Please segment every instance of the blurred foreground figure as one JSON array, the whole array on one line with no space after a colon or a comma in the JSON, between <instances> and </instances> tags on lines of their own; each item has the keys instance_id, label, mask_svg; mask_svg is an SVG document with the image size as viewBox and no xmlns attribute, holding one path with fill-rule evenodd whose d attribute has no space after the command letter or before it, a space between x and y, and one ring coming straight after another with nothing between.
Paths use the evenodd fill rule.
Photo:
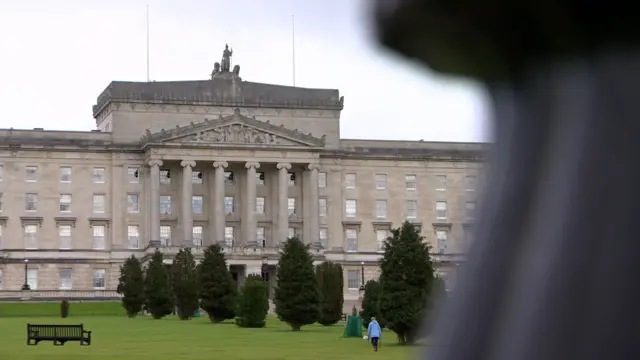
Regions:
<instances>
[{"instance_id":1,"label":"blurred foreground figure","mask_svg":"<svg viewBox=\"0 0 640 360\"><path fill-rule=\"evenodd\" d=\"M640 359L640 276L640 97L640 29L630 3L610 2L547 1L525 2L498 0L378 0L374 11L379 39L385 46L442 73L470 77L484 83L492 95L495 114L496 142L492 150L490 180L485 192L474 243L451 300L440 313L432 341L438 345L425 348L424 358L430 360L543 360Z\"/></svg>"}]
</instances>

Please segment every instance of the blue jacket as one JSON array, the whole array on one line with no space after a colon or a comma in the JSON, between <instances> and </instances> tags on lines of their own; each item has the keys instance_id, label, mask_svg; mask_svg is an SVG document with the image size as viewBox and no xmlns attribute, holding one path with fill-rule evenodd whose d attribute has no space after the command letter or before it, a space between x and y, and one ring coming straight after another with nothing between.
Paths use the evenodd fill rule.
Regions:
<instances>
[{"instance_id":1,"label":"blue jacket","mask_svg":"<svg viewBox=\"0 0 640 360\"><path fill-rule=\"evenodd\" d=\"M372 320L369 325L367 332L369 337L371 338L375 337L380 338L382 330L379 324L376 320Z\"/></svg>"}]
</instances>

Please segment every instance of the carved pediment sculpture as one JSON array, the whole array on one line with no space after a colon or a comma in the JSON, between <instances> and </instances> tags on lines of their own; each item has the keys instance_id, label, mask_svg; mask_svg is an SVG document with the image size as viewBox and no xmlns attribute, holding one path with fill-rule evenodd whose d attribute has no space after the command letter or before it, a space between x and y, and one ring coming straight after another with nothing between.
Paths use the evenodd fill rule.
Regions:
<instances>
[{"instance_id":1,"label":"carved pediment sculpture","mask_svg":"<svg viewBox=\"0 0 640 360\"><path fill-rule=\"evenodd\" d=\"M188 142L207 143L249 144L263 145L300 145L271 133L264 132L242 124L232 124L224 126L197 132L180 140Z\"/></svg>"}]
</instances>

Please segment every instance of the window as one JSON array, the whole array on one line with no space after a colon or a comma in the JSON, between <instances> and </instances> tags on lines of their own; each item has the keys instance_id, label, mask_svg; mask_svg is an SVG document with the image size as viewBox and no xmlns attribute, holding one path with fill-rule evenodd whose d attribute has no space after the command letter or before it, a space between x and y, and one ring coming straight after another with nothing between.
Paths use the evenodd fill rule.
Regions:
<instances>
[{"instance_id":1,"label":"window","mask_svg":"<svg viewBox=\"0 0 640 360\"><path fill-rule=\"evenodd\" d=\"M328 248L328 228L320 228L319 231L319 240L323 248L326 249Z\"/></svg>"},{"instance_id":2,"label":"window","mask_svg":"<svg viewBox=\"0 0 640 360\"><path fill-rule=\"evenodd\" d=\"M203 227L201 226L193 226L192 231L192 237L193 245L196 247L201 247L203 244Z\"/></svg>"},{"instance_id":3,"label":"window","mask_svg":"<svg viewBox=\"0 0 640 360\"><path fill-rule=\"evenodd\" d=\"M327 215L327 199L325 198L319 198L319 216L324 217L328 216Z\"/></svg>"},{"instance_id":4,"label":"window","mask_svg":"<svg viewBox=\"0 0 640 360\"><path fill-rule=\"evenodd\" d=\"M345 209L346 217L356 217L357 209L357 200L349 199L345 201Z\"/></svg>"},{"instance_id":5,"label":"window","mask_svg":"<svg viewBox=\"0 0 640 360\"><path fill-rule=\"evenodd\" d=\"M387 178L386 174L376 174L375 177L375 181L376 189L378 190L382 190L386 189L387 185Z\"/></svg>"},{"instance_id":6,"label":"window","mask_svg":"<svg viewBox=\"0 0 640 360\"><path fill-rule=\"evenodd\" d=\"M3 271L4 270L0 269L0 290L4 289L3 288Z\"/></svg>"},{"instance_id":7,"label":"window","mask_svg":"<svg viewBox=\"0 0 640 360\"><path fill-rule=\"evenodd\" d=\"M139 169L135 167L128 167L127 171L127 175L128 183L139 183Z\"/></svg>"},{"instance_id":8,"label":"window","mask_svg":"<svg viewBox=\"0 0 640 360\"><path fill-rule=\"evenodd\" d=\"M128 225L127 231L128 237L128 245L130 249L139 249L140 243L139 225Z\"/></svg>"},{"instance_id":9,"label":"window","mask_svg":"<svg viewBox=\"0 0 640 360\"><path fill-rule=\"evenodd\" d=\"M28 224L24 226L24 241L25 249L37 249L38 247L38 225L34 224Z\"/></svg>"},{"instance_id":10,"label":"window","mask_svg":"<svg viewBox=\"0 0 640 360\"><path fill-rule=\"evenodd\" d=\"M4 180L3 179L3 172L4 168L3 165L0 165L0 181ZM1 281L0 284L1 286Z\"/></svg>"},{"instance_id":11,"label":"window","mask_svg":"<svg viewBox=\"0 0 640 360\"><path fill-rule=\"evenodd\" d=\"M229 247L233 247L234 241L234 228L232 227L225 227L225 239L224 237L225 242L225 246Z\"/></svg>"},{"instance_id":12,"label":"window","mask_svg":"<svg viewBox=\"0 0 640 360\"><path fill-rule=\"evenodd\" d=\"M475 215L476 203L474 202L467 202L466 205L466 215L467 219L475 219Z\"/></svg>"},{"instance_id":13,"label":"window","mask_svg":"<svg viewBox=\"0 0 640 360\"><path fill-rule=\"evenodd\" d=\"M437 244L439 253L443 253L446 251L447 245L447 232L442 230L437 230L439 231L436 231Z\"/></svg>"},{"instance_id":14,"label":"window","mask_svg":"<svg viewBox=\"0 0 640 360\"><path fill-rule=\"evenodd\" d=\"M170 246L171 244L171 236L172 231L171 226L170 226L162 225L164 226L160 226L160 241L162 246Z\"/></svg>"},{"instance_id":15,"label":"window","mask_svg":"<svg viewBox=\"0 0 640 360\"><path fill-rule=\"evenodd\" d=\"M225 184L229 185L233 185L234 183L234 176L233 172L227 171L229 172L224 172L224 176Z\"/></svg>"},{"instance_id":16,"label":"window","mask_svg":"<svg viewBox=\"0 0 640 360\"><path fill-rule=\"evenodd\" d=\"M25 169L25 177L27 182L36 182L38 179L38 167L36 166L27 166Z\"/></svg>"},{"instance_id":17,"label":"window","mask_svg":"<svg viewBox=\"0 0 640 360\"><path fill-rule=\"evenodd\" d=\"M265 198L263 197L257 197L256 200L256 208L255 210L257 214L264 214L265 212Z\"/></svg>"},{"instance_id":18,"label":"window","mask_svg":"<svg viewBox=\"0 0 640 360\"><path fill-rule=\"evenodd\" d=\"M384 251L384 243L390 235L389 230L383 229L377 229L376 232L377 247L377 251Z\"/></svg>"},{"instance_id":19,"label":"window","mask_svg":"<svg viewBox=\"0 0 640 360\"><path fill-rule=\"evenodd\" d=\"M377 200L376 203L376 214L377 218L382 218L382 219L387 217L387 201L385 200Z\"/></svg>"},{"instance_id":20,"label":"window","mask_svg":"<svg viewBox=\"0 0 640 360\"><path fill-rule=\"evenodd\" d=\"M59 211L65 213L67 213L71 212L71 208L72 198L71 194L62 194L60 195L59 204Z\"/></svg>"},{"instance_id":21,"label":"window","mask_svg":"<svg viewBox=\"0 0 640 360\"><path fill-rule=\"evenodd\" d=\"M192 212L195 214L202 214L203 212L203 196L192 196Z\"/></svg>"},{"instance_id":22,"label":"window","mask_svg":"<svg viewBox=\"0 0 640 360\"><path fill-rule=\"evenodd\" d=\"M445 175L436 175L435 180L436 180L436 184L435 184L437 192L438 191L446 191L447 185L447 180Z\"/></svg>"},{"instance_id":23,"label":"window","mask_svg":"<svg viewBox=\"0 0 640 360\"><path fill-rule=\"evenodd\" d=\"M288 239L296 237L296 232L295 228L288 228Z\"/></svg>"},{"instance_id":24,"label":"window","mask_svg":"<svg viewBox=\"0 0 640 360\"><path fill-rule=\"evenodd\" d=\"M105 212L105 208L106 196L102 194L94 194L93 197L93 213L96 214L102 214Z\"/></svg>"},{"instance_id":25,"label":"window","mask_svg":"<svg viewBox=\"0 0 640 360\"><path fill-rule=\"evenodd\" d=\"M357 230L355 229L347 229L345 230L347 241L347 251L352 252L354 252L358 250L358 243Z\"/></svg>"},{"instance_id":26,"label":"window","mask_svg":"<svg viewBox=\"0 0 640 360\"><path fill-rule=\"evenodd\" d=\"M38 280L38 270L36 269L28 269L27 272L27 283L29 286L31 290L37 290Z\"/></svg>"},{"instance_id":27,"label":"window","mask_svg":"<svg viewBox=\"0 0 640 360\"><path fill-rule=\"evenodd\" d=\"M294 198L288 198L288 212L289 216L292 216L296 214L296 199Z\"/></svg>"},{"instance_id":28,"label":"window","mask_svg":"<svg viewBox=\"0 0 640 360\"><path fill-rule=\"evenodd\" d=\"M256 230L256 240L260 247L266 247L266 243L265 228L263 227L257 227Z\"/></svg>"},{"instance_id":29,"label":"window","mask_svg":"<svg viewBox=\"0 0 640 360\"><path fill-rule=\"evenodd\" d=\"M93 239L93 249L102 250L100 249L105 249L105 226L103 225L93 225L92 227Z\"/></svg>"},{"instance_id":30,"label":"window","mask_svg":"<svg viewBox=\"0 0 640 360\"><path fill-rule=\"evenodd\" d=\"M26 211L33 212L37 211L38 197L38 195L34 193L27 193L25 197L25 209Z\"/></svg>"},{"instance_id":31,"label":"window","mask_svg":"<svg viewBox=\"0 0 640 360\"><path fill-rule=\"evenodd\" d=\"M234 211L234 198L232 197L225 197L224 200L224 208L225 214L232 214Z\"/></svg>"},{"instance_id":32,"label":"window","mask_svg":"<svg viewBox=\"0 0 640 360\"><path fill-rule=\"evenodd\" d=\"M325 172L319 172L318 175L318 187L321 188L326 188L327 184L327 173Z\"/></svg>"},{"instance_id":33,"label":"window","mask_svg":"<svg viewBox=\"0 0 640 360\"><path fill-rule=\"evenodd\" d=\"M348 289L351 290L357 290L360 288L361 282L361 277L360 270L348 270L347 273L347 280Z\"/></svg>"},{"instance_id":34,"label":"window","mask_svg":"<svg viewBox=\"0 0 640 360\"><path fill-rule=\"evenodd\" d=\"M127 209L128 213L139 213L140 207L139 198L139 194L128 194L127 197Z\"/></svg>"},{"instance_id":35,"label":"window","mask_svg":"<svg viewBox=\"0 0 640 360\"><path fill-rule=\"evenodd\" d=\"M93 288L96 289L105 289L106 287L106 283L105 279L106 271L105 269L94 269L93 274Z\"/></svg>"},{"instance_id":36,"label":"window","mask_svg":"<svg viewBox=\"0 0 640 360\"><path fill-rule=\"evenodd\" d=\"M415 200L410 200L406 201L406 218L411 219L416 219L417 217L417 201Z\"/></svg>"},{"instance_id":37,"label":"window","mask_svg":"<svg viewBox=\"0 0 640 360\"><path fill-rule=\"evenodd\" d=\"M296 184L296 174L291 172L289 172L288 175L288 185L291 186L295 186Z\"/></svg>"},{"instance_id":38,"label":"window","mask_svg":"<svg viewBox=\"0 0 640 360\"><path fill-rule=\"evenodd\" d=\"M348 189L355 189L356 187L356 174L354 173L349 173L345 174L345 187Z\"/></svg>"},{"instance_id":39,"label":"window","mask_svg":"<svg viewBox=\"0 0 640 360\"><path fill-rule=\"evenodd\" d=\"M446 219L447 217L447 203L443 201L440 201L436 202L436 215L437 219Z\"/></svg>"},{"instance_id":40,"label":"window","mask_svg":"<svg viewBox=\"0 0 640 360\"><path fill-rule=\"evenodd\" d=\"M256 175L256 184L259 185L265 185L265 176L264 172L257 172Z\"/></svg>"},{"instance_id":41,"label":"window","mask_svg":"<svg viewBox=\"0 0 640 360\"><path fill-rule=\"evenodd\" d=\"M163 184L170 184L170 171L166 169L160 169L160 183Z\"/></svg>"},{"instance_id":42,"label":"window","mask_svg":"<svg viewBox=\"0 0 640 360\"><path fill-rule=\"evenodd\" d=\"M405 176L405 186L406 190L416 190L417 188L417 182L416 175L411 174Z\"/></svg>"},{"instance_id":43,"label":"window","mask_svg":"<svg viewBox=\"0 0 640 360\"><path fill-rule=\"evenodd\" d=\"M171 196L165 195L161 195L160 198L160 214L163 215L170 215L171 213Z\"/></svg>"},{"instance_id":44,"label":"window","mask_svg":"<svg viewBox=\"0 0 640 360\"><path fill-rule=\"evenodd\" d=\"M474 191L476 190L477 182L476 176L467 176L466 179L466 191Z\"/></svg>"},{"instance_id":45,"label":"window","mask_svg":"<svg viewBox=\"0 0 640 360\"><path fill-rule=\"evenodd\" d=\"M60 182L63 183L71 183L72 172L72 168L67 166L63 167L60 167Z\"/></svg>"},{"instance_id":46,"label":"window","mask_svg":"<svg viewBox=\"0 0 640 360\"><path fill-rule=\"evenodd\" d=\"M60 269L59 274L59 286L60 290L71 290L72 288L72 269L66 268L62 269Z\"/></svg>"},{"instance_id":47,"label":"window","mask_svg":"<svg viewBox=\"0 0 640 360\"><path fill-rule=\"evenodd\" d=\"M105 168L101 167L95 167L97 168L93 168L92 176L93 182L94 183L104 183L105 181Z\"/></svg>"},{"instance_id":48,"label":"window","mask_svg":"<svg viewBox=\"0 0 640 360\"><path fill-rule=\"evenodd\" d=\"M59 238L59 248L62 249L71 249L71 244L72 240L71 235L71 225L60 225L58 226Z\"/></svg>"},{"instance_id":49,"label":"window","mask_svg":"<svg viewBox=\"0 0 640 360\"><path fill-rule=\"evenodd\" d=\"M203 173L200 171L192 171L192 184L198 185L199 184L203 184Z\"/></svg>"}]
</instances>

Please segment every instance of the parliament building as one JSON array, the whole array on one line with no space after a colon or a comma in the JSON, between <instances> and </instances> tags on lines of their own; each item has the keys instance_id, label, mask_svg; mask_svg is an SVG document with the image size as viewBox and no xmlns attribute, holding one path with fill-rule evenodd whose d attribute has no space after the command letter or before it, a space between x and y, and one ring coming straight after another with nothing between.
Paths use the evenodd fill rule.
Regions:
<instances>
[{"instance_id":1,"label":"parliament building","mask_svg":"<svg viewBox=\"0 0 640 360\"><path fill-rule=\"evenodd\" d=\"M240 79L238 66L231 69L228 55L206 81L111 82L92 106L97 129L89 132L4 129L0 130L0 300L24 299L23 284L28 283L30 299L115 299L120 265L133 254L145 261L158 248L168 264L181 247L191 247L197 259L202 259L202 248L214 243L223 244L230 269L240 285L246 275L268 269L265 275L273 288L281 241L295 235L304 240L317 263L328 260L343 264L345 301L357 300L360 283L378 277L382 242L389 234L389 230L407 220L416 224L431 247L437 272L452 286L471 236L487 144L344 139L340 135L340 115L345 103L338 90L304 88L248 82Z\"/></svg>"}]
</instances>

